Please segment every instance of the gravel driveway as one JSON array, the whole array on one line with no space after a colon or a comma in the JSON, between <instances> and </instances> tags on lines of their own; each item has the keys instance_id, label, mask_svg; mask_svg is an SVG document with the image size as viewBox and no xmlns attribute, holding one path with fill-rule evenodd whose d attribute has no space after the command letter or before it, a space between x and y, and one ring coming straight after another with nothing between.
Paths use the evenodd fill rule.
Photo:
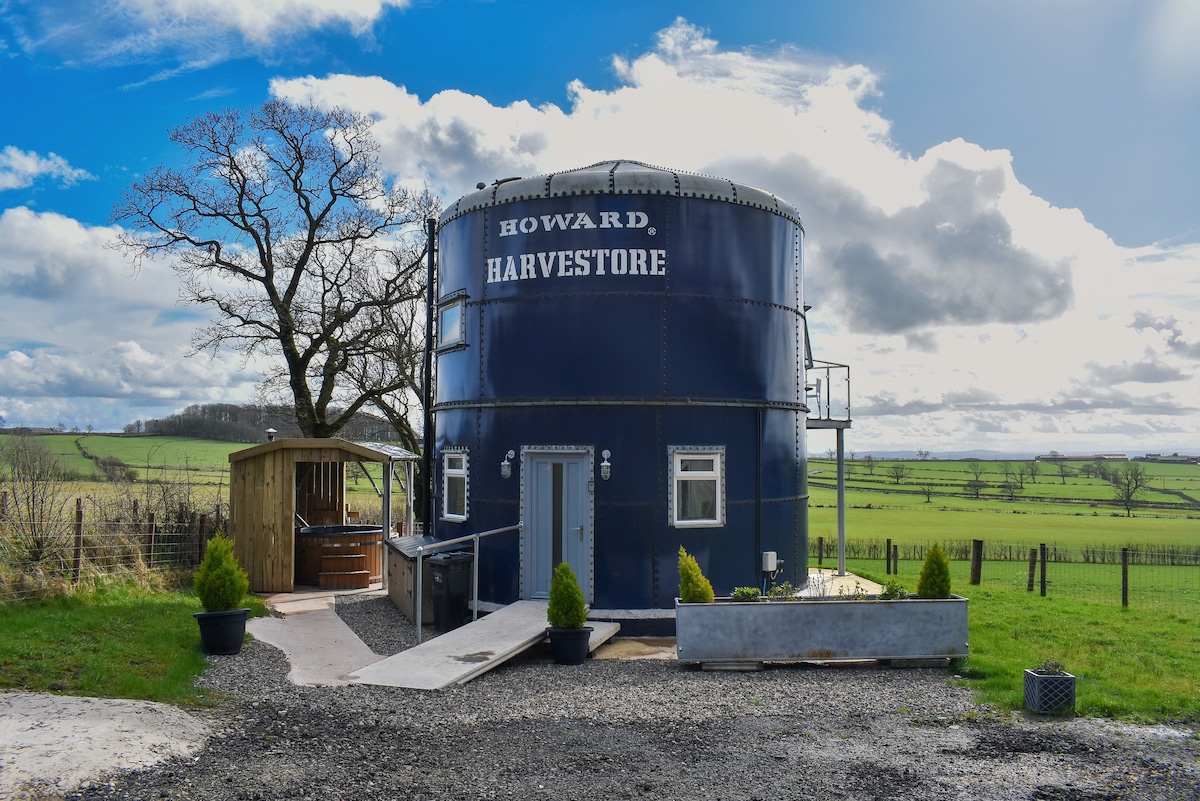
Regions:
<instances>
[{"instance_id":1,"label":"gravel driveway","mask_svg":"<svg viewBox=\"0 0 1200 801\"><path fill-rule=\"evenodd\" d=\"M238 657L214 657L201 683L228 695L218 708L200 713L215 733L201 752L89 784L72 797L95 799L418 799L771 799L1200 799L1200 741L1188 732L1161 727L1134 727L1089 720L1035 721L983 709L942 670L784 666L757 673L713 673L684 669L672 661L591 660L581 667L559 667L537 651L464 686L434 693L368 686L296 687L287 682L288 663L275 648L252 640ZM415 632L385 598L339 600L338 612L378 654L411 646Z\"/></svg>"}]
</instances>

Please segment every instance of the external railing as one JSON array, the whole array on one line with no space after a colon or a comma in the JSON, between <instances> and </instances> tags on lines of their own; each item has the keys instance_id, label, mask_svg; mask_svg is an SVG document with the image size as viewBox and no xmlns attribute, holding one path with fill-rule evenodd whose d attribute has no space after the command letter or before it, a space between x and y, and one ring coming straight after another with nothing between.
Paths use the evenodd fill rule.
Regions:
<instances>
[{"instance_id":1,"label":"external railing","mask_svg":"<svg viewBox=\"0 0 1200 801\"><path fill-rule=\"evenodd\" d=\"M810 409L808 419L812 420L839 421L850 421L850 369L848 365L812 359L811 365L806 368L805 375L806 379L805 386L806 402Z\"/></svg>"},{"instance_id":2,"label":"external railing","mask_svg":"<svg viewBox=\"0 0 1200 801\"><path fill-rule=\"evenodd\" d=\"M473 542L471 598L472 620L478 620L478 605L479 540L487 536L521 530L524 524L520 521L518 524L438 542L427 546L418 546L416 550L415 611L414 618L416 622L417 644L421 644L423 632L423 561L426 553L436 553L453 546L468 542Z\"/></svg>"}]
</instances>

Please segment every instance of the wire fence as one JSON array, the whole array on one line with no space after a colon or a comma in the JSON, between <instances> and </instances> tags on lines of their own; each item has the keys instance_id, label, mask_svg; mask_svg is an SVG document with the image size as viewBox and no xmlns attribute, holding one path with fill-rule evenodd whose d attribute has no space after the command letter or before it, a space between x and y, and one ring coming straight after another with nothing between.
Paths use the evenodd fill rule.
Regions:
<instances>
[{"instance_id":1,"label":"wire fence","mask_svg":"<svg viewBox=\"0 0 1200 801\"><path fill-rule=\"evenodd\" d=\"M68 593L77 587L93 585L98 579L133 578L152 573L164 573L194 569L199 563L208 539L224 522L219 506L213 513L200 513L182 506L168 514L154 513L138 514L136 505L129 520L106 520L77 498L74 519L52 520L25 520L9 515L0 515L0 602Z\"/></svg>"},{"instance_id":2,"label":"wire fence","mask_svg":"<svg viewBox=\"0 0 1200 801\"><path fill-rule=\"evenodd\" d=\"M1150 609L1178 614L1200 615L1200 546L1158 546L1150 545L1106 546L1043 544L994 543L978 540L941 542L956 573L967 573L969 584L1002 584L1031 594L1086 600L1133 608ZM846 559L866 562L884 574L916 578L930 543L893 543L889 540L855 539L846 542ZM809 556L811 565L837 564L837 545L818 537L810 541Z\"/></svg>"}]
</instances>

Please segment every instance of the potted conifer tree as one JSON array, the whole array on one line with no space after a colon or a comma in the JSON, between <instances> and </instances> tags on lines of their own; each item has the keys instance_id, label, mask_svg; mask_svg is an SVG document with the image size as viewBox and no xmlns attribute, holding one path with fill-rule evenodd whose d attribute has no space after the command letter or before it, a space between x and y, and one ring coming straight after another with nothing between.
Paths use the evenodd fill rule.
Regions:
<instances>
[{"instance_id":1,"label":"potted conifer tree","mask_svg":"<svg viewBox=\"0 0 1200 801\"><path fill-rule=\"evenodd\" d=\"M207 654L230 655L240 652L245 636L246 624L250 609L240 606L249 587L248 575L237 562L232 540L223 534L217 534L207 543L205 555L194 576L193 587L205 610L194 614L200 628L203 649Z\"/></svg>"},{"instance_id":2,"label":"potted conifer tree","mask_svg":"<svg viewBox=\"0 0 1200 801\"><path fill-rule=\"evenodd\" d=\"M547 631L556 664L577 665L585 661L589 652L589 642L592 628L585 626L587 611L584 596L576 578L568 563L564 561L556 567L551 578L547 616L549 624Z\"/></svg>"}]
</instances>

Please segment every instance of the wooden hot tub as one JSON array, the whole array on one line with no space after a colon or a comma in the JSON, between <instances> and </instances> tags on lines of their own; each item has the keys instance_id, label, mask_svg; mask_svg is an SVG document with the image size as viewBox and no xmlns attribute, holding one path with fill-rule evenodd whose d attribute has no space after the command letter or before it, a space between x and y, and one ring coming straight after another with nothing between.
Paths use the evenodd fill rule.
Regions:
<instances>
[{"instance_id":1,"label":"wooden hot tub","mask_svg":"<svg viewBox=\"0 0 1200 801\"><path fill-rule=\"evenodd\" d=\"M382 529L379 525L361 524L310 526L297 528L295 538L295 568L294 579L296 584L313 585L326 589L340 589L363 588L382 581Z\"/></svg>"}]
</instances>

